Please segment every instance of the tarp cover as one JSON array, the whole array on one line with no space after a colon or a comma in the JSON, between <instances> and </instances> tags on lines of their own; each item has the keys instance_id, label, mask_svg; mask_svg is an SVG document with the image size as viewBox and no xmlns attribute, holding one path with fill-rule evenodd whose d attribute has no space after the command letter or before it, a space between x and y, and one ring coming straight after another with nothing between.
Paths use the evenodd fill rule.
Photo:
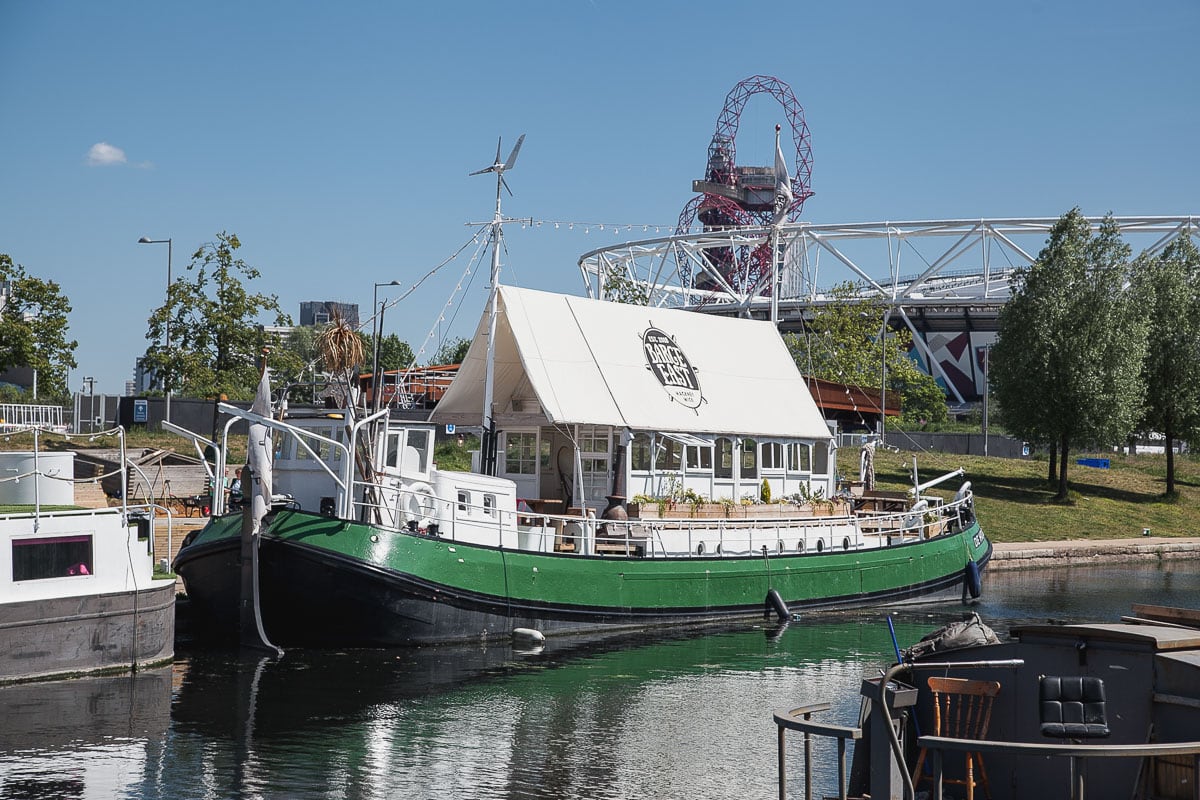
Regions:
<instances>
[{"instance_id":1,"label":"tarp cover","mask_svg":"<svg viewBox=\"0 0 1200 800\"><path fill-rule=\"evenodd\" d=\"M499 293L495 356L494 413L500 427L518 424L582 424L619 426L634 430L828 440L828 429L779 333L771 322L726 318L688 311L659 309L502 286ZM480 424L484 399L488 322L485 312L459 372L430 418L436 422Z\"/></svg>"}]
</instances>

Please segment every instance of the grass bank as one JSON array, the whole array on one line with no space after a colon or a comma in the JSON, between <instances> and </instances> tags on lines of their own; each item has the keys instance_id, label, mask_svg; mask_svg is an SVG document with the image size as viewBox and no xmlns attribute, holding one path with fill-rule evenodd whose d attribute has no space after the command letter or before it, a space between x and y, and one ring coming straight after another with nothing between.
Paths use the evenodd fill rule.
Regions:
<instances>
[{"instance_id":1,"label":"grass bank","mask_svg":"<svg viewBox=\"0 0 1200 800\"><path fill-rule=\"evenodd\" d=\"M1088 454L1073 454L1069 465L1070 497L1066 504L1052 500L1056 488L1048 483L1046 460L1020 460L907 451L896 453L880 451L875 458L877 481L882 489L902 489L911 487L912 458L916 455L920 478L925 481L961 466L976 493L977 516L991 540L999 542L1029 542L1071 539L1106 539L1140 537L1145 527L1155 536L1181 537L1200 536L1200 462L1191 457L1176 457L1176 498L1165 498L1166 461L1163 455L1124 456L1117 454L1101 454L1111 462L1108 470L1075 465L1075 459ZM844 472L852 468L854 454L843 452L841 465ZM951 494L960 482L950 482Z\"/></svg>"}]
</instances>

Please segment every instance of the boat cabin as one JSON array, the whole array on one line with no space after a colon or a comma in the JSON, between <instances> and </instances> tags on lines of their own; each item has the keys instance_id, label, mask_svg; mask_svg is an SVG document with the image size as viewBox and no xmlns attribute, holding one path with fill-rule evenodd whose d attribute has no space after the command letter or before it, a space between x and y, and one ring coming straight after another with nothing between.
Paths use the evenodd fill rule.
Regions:
<instances>
[{"instance_id":1,"label":"boat cabin","mask_svg":"<svg viewBox=\"0 0 1200 800\"><path fill-rule=\"evenodd\" d=\"M608 496L723 500L759 499L765 481L774 499L794 495L831 497L836 489L836 455L831 434L782 339L771 323L614 303L503 286L499 290L493 359L492 413L498 431L494 471L480 455L475 468L514 481L518 497L553 506L604 510ZM489 319L485 315L455 379L432 414L433 422L479 426L487 396Z\"/></svg>"}]
</instances>

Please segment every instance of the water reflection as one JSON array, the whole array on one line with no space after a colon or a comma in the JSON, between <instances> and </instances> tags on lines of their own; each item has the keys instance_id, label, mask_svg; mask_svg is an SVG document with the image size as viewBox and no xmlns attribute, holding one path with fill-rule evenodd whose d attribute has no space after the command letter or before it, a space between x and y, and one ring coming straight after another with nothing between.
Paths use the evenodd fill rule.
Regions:
<instances>
[{"instance_id":1,"label":"water reflection","mask_svg":"<svg viewBox=\"0 0 1200 800\"><path fill-rule=\"evenodd\" d=\"M118 797L135 790L158 758L170 724L171 668L164 668L127 676L93 678L0 687L0 797L16 799Z\"/></svg>"},{"instance_id":2,"label":"water reflection","mask_svg":"<svg viewBox=\"0 0 1200 800\"><path fill-rule=\"evenodd\" d=\"M523 652L504 644L446 650L362 650L327 653L293 651L278 660L223 653L185 653L172 671L127 678L0 689L0 790L4 797L87 797L222 798L239 796L318 798L579 798L773 796L776 778L772 710L821 700L835 703L829 719L850 723L857 717L859 682L891 660L894 649L883 611L808 616L783 629L768 625L614 638L602 641L550 640L541 651ZM1132 569L1101 567L990 575L978 611L998 630L1020 620L1118 618L1135 601L1200 606L1200 565L1173 562ZM958 606L914 606L893 613L901 647L962 614ZM833 785L831 754L817 752L826 761L817 785Z\"/></svg>"}]
</instances>

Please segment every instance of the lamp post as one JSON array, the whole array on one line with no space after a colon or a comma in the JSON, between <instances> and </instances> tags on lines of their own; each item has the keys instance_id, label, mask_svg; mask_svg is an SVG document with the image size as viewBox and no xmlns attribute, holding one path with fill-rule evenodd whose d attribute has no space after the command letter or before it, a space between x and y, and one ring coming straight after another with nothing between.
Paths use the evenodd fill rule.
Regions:
<instances>
[{"instance_id":1,"label":"lamp post","mask_svg":"<svg viewBox=\"0 0 1200 800\"><path fill-rule=\"evenodd\" d=\"M372 381L373 391L372 406L374 411L378 411L380 407L380 394L381 386L379 376L380 341L382 336L383 311L378 302L378 287L383 286L399 286L400 282L396 280L386 282L378 282L374 283L372 312L373 316L373 358Z\"/></svg>"},{"instance_id":2,"label":"lamp post","mask_svg":"<svg viewBox=\"0 0 1200 800\"><path fill-rule=\"evenodd\" d=\"M155 240L143 235L138 241L139 244L145 244L168 243L168 258L166 298L167 310L164 335L165 340L164 349L165 353L163 382L165 394L165 420L170 423L171 415L171 389L169 363L171 342L170 333L171 314L172 308L170 289L172 281L172 239Z\"/></svg>"}]
</instances>

